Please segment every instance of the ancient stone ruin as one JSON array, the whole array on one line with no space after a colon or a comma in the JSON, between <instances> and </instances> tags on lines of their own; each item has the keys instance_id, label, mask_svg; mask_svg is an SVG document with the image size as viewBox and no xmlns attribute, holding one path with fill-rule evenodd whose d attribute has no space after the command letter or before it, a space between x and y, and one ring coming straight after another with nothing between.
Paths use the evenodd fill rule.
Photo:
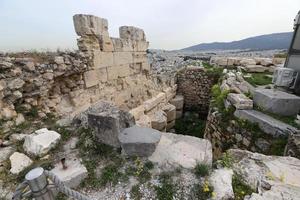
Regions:
<instances>
[{"instance_id":1,"label":"ancient stone ruin","mask_svg":"<svg viewBox=\"0 0 300 200\"><path fill-rule=\"evenodd\" d=\"M278 90L271 84L272 72L284 62L284 58L203 55L199 56L174 53L158 53L148 50L149 43L143 30L132 26L123 26L119 28L119 38L110 38L107 19L89 15L78 14L73 17L75 30L78 36L77 42L79 50L75 52L23 53L0 53L0 199L11 199L17 186L29 170L40 166L54 174L69 187L75 189L93 199L178 199L259 200L268 199L273 200L300 199L300 151L299 124L294 119L300 108L300 97L293 94ZM57 199L68 198L59 192Z\"/></svg>"}]
</instances>

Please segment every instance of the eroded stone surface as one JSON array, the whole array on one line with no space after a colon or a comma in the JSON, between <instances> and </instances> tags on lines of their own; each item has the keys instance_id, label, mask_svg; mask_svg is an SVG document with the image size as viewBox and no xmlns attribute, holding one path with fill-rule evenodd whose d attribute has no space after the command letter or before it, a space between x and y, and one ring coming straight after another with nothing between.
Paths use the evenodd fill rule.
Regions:
<instances>
[{"instance_id":1,"label":"eroded stone surface","mask_svg":"<svg viewBox=\"0 0 300 200\"><path fill-rule=\"evenodd\" d=\"M209 180L211 184L214 189L214 193L217 194L211 199L221 200L234 199L234 195L232 185L232 181L233 171L232 169L222 168L223 169L218 169L214 170L212 174L210 175Z\"/></svg>"},{"instance_id":2,"label":"eroded stone surface","mask_svg":"<svg viewBox=\"0 0 300 200\"><path fill-rule=\"evenodd\" d=\"M127 128L122 131L119 136L119 140L121 144L122 149L124 153L130 156L139 156L146 157L150 156L154 152L159 141L161 137L161 133L159 131L152 129L148 128L144 128L136 126L132 126L134 127Z\"/></svg>"},{"instance_id":3,"label":"eroded stone surface","mask_svg":"<svg viewBox=\"0 0 300 200\"><path fill-rule=\"evenodd\" d=\"M227 97L227 100L232 103L233 106L237 109L252 109L253 107L253 101L249 98L247 97L243 94L229 93Z\"/></svg>"},{"instance_id":4,"label":"eroded stone surface","mask_svg":"<svg viewBox=\"0 0 300 200\"><path fill-rule=\"evenodd\" d=\"M178 166L191 169L195 167L197 163L202 163L211 166L212 162L212 154L211 143L207 140L194 137L176 134L168 133L162 133L161 138L154 153L149 158L149 160L156 163L162 167L174 167Z\"/></svg>"},{"instance_id":5,"label":"eroded stone surface","mask_svg":"<svg viewBox=\"0 0 300 200\"><path fill-rule=\"evenodd\" d=\"M13 174L18 174L24 170L26 168L30 166L33 162L29 157L22 153L16 152L10 156L11 167L10 172Z\"/></svg>"}]
</instances>

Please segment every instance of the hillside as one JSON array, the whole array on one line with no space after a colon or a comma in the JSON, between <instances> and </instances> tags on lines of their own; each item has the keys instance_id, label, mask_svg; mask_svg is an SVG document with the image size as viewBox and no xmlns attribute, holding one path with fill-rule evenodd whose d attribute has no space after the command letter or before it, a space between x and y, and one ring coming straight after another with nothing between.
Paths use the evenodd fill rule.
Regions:
<instances>
[{"instance_id":1,"label":"hillside","mask_svg":"<svg viewBox=\"0 0 300 200\"><path fill-rule=\"evenodd\" d=\"M276 33L252 37L241 40L229 42L219 42L207 43L203 43L182 49L183 50L197 51L214 50L224 50L245 49L260 50L281 49L287 49L289 46L292 36L293 32L286 32L282 33Z\"/></svg>"}]
</instances>

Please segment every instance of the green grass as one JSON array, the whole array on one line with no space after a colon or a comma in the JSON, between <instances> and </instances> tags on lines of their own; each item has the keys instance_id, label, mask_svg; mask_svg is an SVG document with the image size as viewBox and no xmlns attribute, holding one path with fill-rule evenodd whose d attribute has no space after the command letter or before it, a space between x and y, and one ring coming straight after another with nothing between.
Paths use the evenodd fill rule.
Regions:
<instances>
[{"instance_id":1,"label":"green grass","mask_svg":"<svg viewBox=\"0 0 300 200\"><path fill-rule=\"evenodd\" d=\"M201 138L203 138L204 131L205 129L205 125L206 121L199 118L196 112L192 112L188 115L185 115L183 118L179 119L176 120L175 127L174 126L176 133L185 135L189 135Z\"/></svg>"},{"instance_id":2,"label":"green grass","mask_svg":"<svg viewBox=\"0 0 300 200\"><path fill-rule=\"evenodd\" d=\"M210 169L208 165L199 163L195 166L194 170L194 174L198 177L204 177L209 175L209 171Z\"/></svg>"},{"instance_id":3,"label":"green grass","mask_svg":"<svg viewBox=\"0 0 300 200\"><path fill-rule=\"evenodd\" d=\"M234 173L232 181L232 185L235 197L235 200L243 200L246 195L249 195L256 191L251 189L248 185L245 184L242 177Z\"/></svg>"},{"instance_id":4,"label":"green grass","mask_svg":"<svg viewBox=\"0 0 300 200\"><path fill-rule=\"evenodd\" d=\"M159 186L155 186L154 188L156 192L156 199L161 200L173 200L174 197L176 192L176 186L173 182L171 174L166 172L164 172L160 174L159 178L160 184Z\"/></svg>"},{"instance_id":5,"label":"green grass","mask_svg":"<svg viewBox=\"0 0 300 200\"><path fill-rule=\"evenodd\" d=\"M231 155L227 152L223 153L223 154L221 158L218 162L224 167L228 168L232 168L234 161L234 160Z\"/></svg>"},{"instance_id":6,"label":"green grass","mask_svg":"<svg viewBox=\"0 0 300 200\"><path fill-rule=\"evenodd\" d=\"M249 83L254 86L267 85L272 83L272 78L268 77L267 74L263 73L251 73L252 76L244 79Z\"/></svg>"}]
</instances>

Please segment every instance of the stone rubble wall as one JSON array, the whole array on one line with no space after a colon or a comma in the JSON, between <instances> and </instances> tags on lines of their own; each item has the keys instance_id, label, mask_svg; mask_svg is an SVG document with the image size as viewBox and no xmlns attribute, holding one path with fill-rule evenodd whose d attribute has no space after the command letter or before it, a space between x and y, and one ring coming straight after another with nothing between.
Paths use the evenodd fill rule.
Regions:
<instances>
[{"instance_id":1,"label":"stone rubble wall","mask_svg":"<svg viewBox=\"0 0 300 200\"><path fill-rule=\"evenodd\" d=\"M215 56L211 58L210 62L211 64L220 66L224 67L237 66L241 67L244 71L249 72L274 72L275 67L283 67L284 61L285 63L285 58L276 58L278 57L271 58L251 57L225 57Z\"/></svg>"},{"instance_id":2,"label":"stone rubble wall","mask_svg":"<svg viewBox=\"0 0 300 200\"><path fill-rule=\"evenodd\" d=\"M270 132L266 132L264 128L259 125L259 123L255 124L247 120L240 119L234 114L238 111L254 111L253 105L253 101L244 94L252 94L255 88L245 81L241 71L230 70L224 69L223 79L219 86L221 91L228 92L227 96L224 100L224 107L228 110L233 109L232 113L222 113L212 102L207 118L204 138L210 140L212 144L213 154L215 158L221 157L222 153L231 148L236 148L248 150L254 152L259 152L265 154L272 154L275 149L273 148L283 148L275 145L286 140L286 136L277 136L275 133L279 132L279 129L274 129ZM290 133L283 129L281 130L288 135ZM274 123L283 123L281 122L274 119ZM270 124L274 126L276 124Z\"/></svg>"},{"instance_id":3,"label":"stone rubble wall","mask_svg":"<svg viewBox=\"0 0 300 200\"><path fill-rule=\"evenodd\" d=\"M218 77L211 76L204 67L199 67L189 66L177 72L177 82L178 88L177 93L184 96L184 110L188 110L197 111L202 115L206 116L209 109L209 105L211 97L211 90L212 86L217 82Z\"/></svg>"},{"instance_id":4,"label":"stone rubble wall","mask_svg":"<svg viewBox=\"0 0 300 200\"><path fill-rule=\"evenodd\" d=\"M102 18L89 15L80 15L73 16L75 30L79 37L77 41L79 50L78 52L45 53L29 54L0 54L0 119L7 122L8 120L10 126L14 125L17 119L20 114L19 107L28 111L37 107L40 117L45 117L47 113L55 114L69 122L72 118L88 108L90 106L100 100L104 100L111 101L123 110L130 110L144 104L144 101L154 98L162 92L166 97L160 101L166 105L170 96L170 91L174 91L175 83L174 77L167 77L160 75L152 74L146 52L149 42L146 41L144 30L130 26L123 26L119 28L120 38L113 38L109 36L107 20ZM146 111L149 112L163 106L154 106L155 108Z\"/></svg>"}]
</instances>

